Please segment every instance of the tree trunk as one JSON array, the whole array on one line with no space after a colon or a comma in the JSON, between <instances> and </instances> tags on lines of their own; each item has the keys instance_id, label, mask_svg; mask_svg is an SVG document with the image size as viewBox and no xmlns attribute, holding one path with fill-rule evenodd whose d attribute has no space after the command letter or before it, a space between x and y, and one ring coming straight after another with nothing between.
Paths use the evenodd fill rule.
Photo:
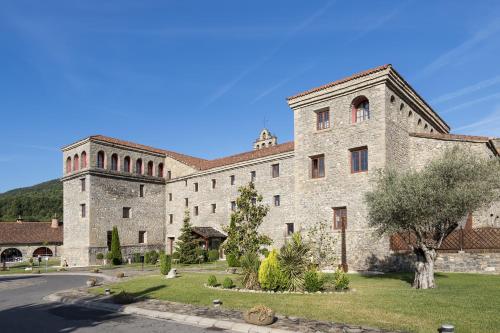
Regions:
<instances>
[{"instance_id":1,"label":"tree trunk","mask_svg":"<svg viewBox=\"0 0 500 333\"><path fill-rule=\"evenodd\" d=\"M429 249L424 246L416 247L414 251L417 257L415 269L415 275L413 285L414 288L419 289L427 289L436 287L434 277L434 261L436 257L436 253L434 249Z\"/></svg>"}]
</instances>

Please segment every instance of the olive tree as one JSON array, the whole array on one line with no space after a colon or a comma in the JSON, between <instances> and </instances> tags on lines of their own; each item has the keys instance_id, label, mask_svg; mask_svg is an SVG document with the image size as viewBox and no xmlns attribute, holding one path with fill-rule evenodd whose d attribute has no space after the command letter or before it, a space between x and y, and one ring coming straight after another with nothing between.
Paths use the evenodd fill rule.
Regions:
<instances>
[{"instance_id":1,"label":"olive tree","mask_svg":"<svg viewBox=\"0 0 500 333\"><path fill-rule=\"evenodd\" d=\"M436 250L440 248L443 241L450 233L454 231L467 214L490 204L495 201L500 199L500 161L497 157L487 158L480 158L469 150L463 148L456 147L445 150L441 156L433 160L422 169L418 171L414 170L398 171L388 169L379 173L374 190L366 194L366 200L368 207L369 224L377 229L380 234L391 234L401 232L412 233L417 240L410 245L416 257L414 287L424 289L435 287L434 272L434 262L436 258Z\"/></svg>"}]
</instances>

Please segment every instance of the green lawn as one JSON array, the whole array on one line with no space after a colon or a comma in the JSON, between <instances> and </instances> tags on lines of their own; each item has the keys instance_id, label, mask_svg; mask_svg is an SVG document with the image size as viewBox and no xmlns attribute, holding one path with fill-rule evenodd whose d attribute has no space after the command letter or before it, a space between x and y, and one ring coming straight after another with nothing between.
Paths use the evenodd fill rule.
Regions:
<instances>
[{"instance_id":1,"label":"green lawn","mask_svg":"<svg viewBox=\"0 0 500 333\"><path fill-rule=\"evenodd\" d=\"M183 273L182 277L172 280L166 280L158 276L150 276L134 278L111 286L112 291L126 290L136 295L172 301L203 305L210 305L213 299L222 299L224 307L243 310L258 304L266 304L281 314L301 317L415 332L435 332L442 322L455 324L457 332L500 332L500 276L465 274L437 274L438 288L433 290L413 290L410 285L411 275L398 274L370 277L350 274L353 292L318 295L264 294L238 293L209 289L202 286L207 280L209 274L191 273ZM96 293L103 293L103 287L92 290ZM220 282L228 275L216 275ZM237 281L237 276L232 277Z\"/></svg>"},{"instance_id":2,"label":"green lawn","mask_svg":"<svg viewBox=\"0 0 500 333\"><path fill-rule=\"evenodd\" d=\"M34 264L33 270L29 271L24 270L31 265L29 262L22 262L9 266L7 271L1 271L2 267L0 265L0 275L5 274L22 274L24 273L29 274L36 273L39 269L41 273L46 272L46 263L43 259L39 268L37 260ZM47 263L47 272L53 272L58 270L52 266L60 266L60 259L56 258L57 259L50 259Z\"/></svg>"}]
</instances>

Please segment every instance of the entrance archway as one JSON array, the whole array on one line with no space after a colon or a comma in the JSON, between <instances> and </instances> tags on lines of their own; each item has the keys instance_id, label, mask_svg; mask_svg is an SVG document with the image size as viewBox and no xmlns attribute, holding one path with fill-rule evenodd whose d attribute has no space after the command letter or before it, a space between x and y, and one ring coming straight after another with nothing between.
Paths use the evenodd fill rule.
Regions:
<instances>
[{"instance_id":1,"label":"entrance archway","mask_svg":"<svg viewBox=\"0 0 500 333\"><path fill-rule=\"evenodd\" d=\"M53 254L52 250L47 247L39 247L41 248L37 248L33 253L33 257L44 256L53 256Z\"/></svg>"},{"instance_id":2,"label":"entrance archway","mask_svg":"<svg viewBox=\"0 0 500 333\"><path fill-rule=\"evenodd\" d=\"M16 248L10 248L3 250L0 256L0 261L3 262L10 262L14 261L19 258L22 259L22 254L20 250Z\"/></svg>"}]
</instances>

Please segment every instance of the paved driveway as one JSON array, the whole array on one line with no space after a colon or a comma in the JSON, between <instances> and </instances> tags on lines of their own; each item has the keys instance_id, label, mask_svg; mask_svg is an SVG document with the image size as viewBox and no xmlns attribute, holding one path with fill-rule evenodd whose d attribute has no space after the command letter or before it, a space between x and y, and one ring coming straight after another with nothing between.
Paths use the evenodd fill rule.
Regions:
<instances>
[{"instance_id":1,"label":"paved driveway","mask_svg":"<svg viewBox=\"0 0 500 333\"><path fill-rule=\"evenodd\" d=\"M169 321L157 320L134 316L56 303L49 303L42 300L43 297L56 291L78 287L84 285L88 277L82 276L57 276L42 275L38 276L24 276L18 277L0 276L0 333L45 332L124 332L172 332L185 333L190 332L197 333L201 332L212 333L217 329L206 329L178 324Z\"/></svg>"}]
</instances>

